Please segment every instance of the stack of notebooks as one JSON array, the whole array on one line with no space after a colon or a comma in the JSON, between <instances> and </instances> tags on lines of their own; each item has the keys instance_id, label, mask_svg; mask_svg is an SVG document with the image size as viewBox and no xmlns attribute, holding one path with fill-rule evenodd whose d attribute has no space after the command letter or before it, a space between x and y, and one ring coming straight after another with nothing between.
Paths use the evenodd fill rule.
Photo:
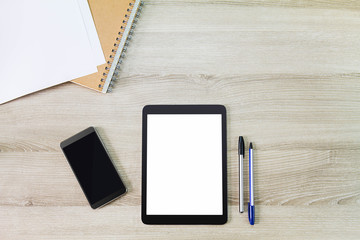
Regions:
<instances>
[{"instance_id":1,"label":"stack of notebooks","mask_svg":"<svg viewBox=\"0 0 360 240\"><path fill-rule=\"evenodd\" d=\"M0 37L0 104L36 91L69 81L106 94L111 88L112 82L116 77L121 62L140 10L141 0L36 0L30 1L22 0L0 1L0 29L2 33Z\"/></svg>"}]
</instances>

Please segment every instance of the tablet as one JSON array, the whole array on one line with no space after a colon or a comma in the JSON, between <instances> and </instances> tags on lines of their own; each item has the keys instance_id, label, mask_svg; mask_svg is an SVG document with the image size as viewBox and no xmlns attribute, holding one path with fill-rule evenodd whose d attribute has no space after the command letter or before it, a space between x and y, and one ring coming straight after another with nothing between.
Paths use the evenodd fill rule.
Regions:
<instances>
[{"instance_id":1,"label":"tablet","mask_svg":"<svg viewBox=\"0 0 360 240\"><path fill-rule=\"evenodd\" d=\"M148 105L143 108L142 163L142 221L146 224L224 224L227 220L227 158L226 135L226 108L221 105Z\"/></svg>"}]
</instances>

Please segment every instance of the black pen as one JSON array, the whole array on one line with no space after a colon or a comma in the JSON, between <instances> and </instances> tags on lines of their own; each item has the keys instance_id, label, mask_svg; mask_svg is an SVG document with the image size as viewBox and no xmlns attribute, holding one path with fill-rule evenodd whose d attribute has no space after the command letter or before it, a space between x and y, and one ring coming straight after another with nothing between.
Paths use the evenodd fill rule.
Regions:
<instances>
[{"instance_id":1,"label":"black pen","mask_svg":"<svg viewBox=\"0 0 360 240\"><path fill-rule=\"evenodd\" d=\"M245 151L244 140L242 136L239 136L238 145L238 156L239 174L239 209L240 213L243 213L244 211L244 199L243 180L243 160Z\"/></svg>"}]
</instances>

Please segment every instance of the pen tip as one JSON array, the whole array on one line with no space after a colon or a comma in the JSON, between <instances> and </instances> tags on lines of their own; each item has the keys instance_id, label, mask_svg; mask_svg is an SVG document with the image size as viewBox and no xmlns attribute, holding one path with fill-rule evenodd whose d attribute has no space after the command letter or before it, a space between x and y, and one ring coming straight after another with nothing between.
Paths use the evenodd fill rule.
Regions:
<instances>
[{"instance_id":1,"label":"pen tip","mask_svg":"<svg viewBox=\"0 0 360 240\"><path fill-rule=\"evenodd\" d=\"M253 147L252 142L250 142L250 147L248 148L252 149Z\"/></svg>"}]
</instances>

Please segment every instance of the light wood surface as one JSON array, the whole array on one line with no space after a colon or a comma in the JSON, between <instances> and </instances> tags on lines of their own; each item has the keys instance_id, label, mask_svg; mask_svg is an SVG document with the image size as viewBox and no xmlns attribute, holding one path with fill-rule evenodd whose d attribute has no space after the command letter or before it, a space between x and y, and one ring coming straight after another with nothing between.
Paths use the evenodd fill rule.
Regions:
<instances>
[{"instance_id":1,"label":"light wood surface","mask_svg":"<svg viewBox=\"0 0 360 240\"><path fill-rule=\"evenodd\" d=\"M139 21L118 81L112 94L103 95L71 83L67 83L0 105L0 239L247 239L360 239L360 1L202 1L147 1ZM142 224L140 217L141 191L141 110L145 104L225 104L228 114L228 165L229 219L227 224L219 226L150 226ZM59 147L60 141L89 126L96 126L129 190L124 197L98 210L91 210ZM255 186L256 224L250 227L246 213L238 214L237 137L243 134L248 142L253 140L255 149ZM246 187L245 200L249 197Z\"/></svg>"}]
</instances>

